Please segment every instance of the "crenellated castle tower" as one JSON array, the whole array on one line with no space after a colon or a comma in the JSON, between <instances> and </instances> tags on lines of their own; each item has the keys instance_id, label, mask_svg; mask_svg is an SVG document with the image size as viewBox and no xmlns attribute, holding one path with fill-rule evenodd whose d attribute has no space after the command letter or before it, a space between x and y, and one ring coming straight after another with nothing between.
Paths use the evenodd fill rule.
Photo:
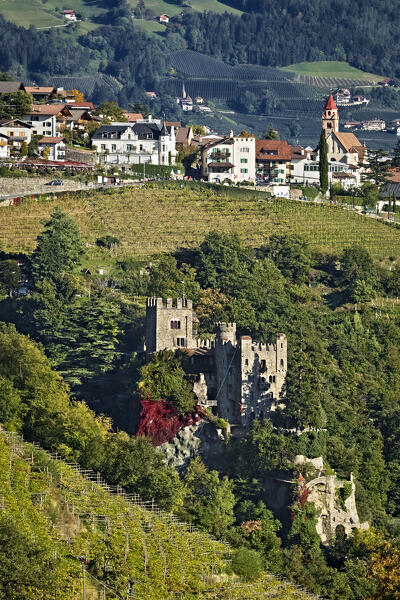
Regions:
<instances>
[{"instance_id":1,"label":"crenellated castle tower","mask_svg":"<svg viewBox=\"0 0 400 600\"><path fill-rule=\"evenodd\" d=\"M277 406L285 379L287 367L287 340L285 334L279 334L274 344L260 344L253 341L250 336L237 336L235 323L217 323L216 340L201 340L196 337L196 329L197 319L194 313L191 300L179 299L174 303L170 298L164 303L161 298L148 298L146 316L146 355L165 349L186 348L191 357L193 372L198 374L198 381L195 386L195 390L201 402L213 409L217 409L218 415L226 420L239 431L247 429L254 418L267 417Z\"/></svg>"}]
</instances>

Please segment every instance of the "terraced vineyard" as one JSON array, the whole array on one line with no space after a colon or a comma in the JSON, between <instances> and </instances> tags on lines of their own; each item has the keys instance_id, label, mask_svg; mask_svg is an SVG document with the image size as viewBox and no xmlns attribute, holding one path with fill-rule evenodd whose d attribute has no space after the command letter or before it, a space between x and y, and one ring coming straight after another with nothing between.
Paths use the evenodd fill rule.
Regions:
<instances>
[{"instance_id":1,"label":"terraced vineyard","mask_svg":"<svg viewBox=\"0 0 400 600\"><path fill-rule=\"evenodd\" d=\"M76 220L88 247L88 262L100 264L111 258L95 245L96 237L107 234L117 236L121 242L118 252L118 257L130 255L146 258L156 253L173 251L180 247L196 247L210 230L234 231L241 235L247 244L257 246L266 242L273 233L298 233L305 236L313 248L322 248L335 253L354 242L362 242L376 259L389 257L400 258L400 231L368 217L351 212L336 206L299 202L283 199L267 200L264 192L224 188L213 188L207 185L189 184L181 189L180 184L169 183L152 186L62 194L57 198L38 200L29 199L16 206L0 208L0 227L2 247L6 251L19 252L30 252L34 249L36 237L43 228L42 220L49 216L55 206L59 205Z\"/></svg>"},{"instance_id":2,"label":"terraced vineyard","mask_svg":"<svg viewBox=\"0 0 400 600\"><path fill-rule=\"evenodd\" d=\"M318 88L324 88L328 90L332 90L339 87L349 88L352 87L366 87L375 85L373 81L366 79L353 79L342 77L324 77L303 75L299 75L294 79L297 81Z\"/></svg>"},{"instance_id":3,"label":"terraced vineyard","mask_svg":"<svg viewBox=\"0 0 400 600\"><path fill-rule=\"evenodd\" d=\"M234 67L204 54L188 50L181 50L172 54L171 63L176 70L186 76L185 83L187 92L192 96L199 95L208 99L216 99L235 100L248 90L260 95L267 90L271 93L281 102L298 102L296 108L300 111L304 110L304 105L310 100L317 100L317 95L314 88L310 85L293 81L294 74L270 67L260 67L252 65L239 65ZM165 79L163 83L168 89L171 94L176 95L181 92L182 82L177 79Z\"/></svg>"},{"instance_id":4,"label":"terraced vineyard","mask_svg":"<svg viewBox=\"0 0 400 600\"><path fill-rule=\"evenodd\" d=\"M232 600L238 599L258 600L273 598L277 600L299 600L314 597L267 573L255 584L242 584L237 577L226 572L231 551L229 547L178 521L173 515L162 512L150 503L144 503L136 496L127 494L118 486L109 486L95 473L81 469L78 465L65 463L55 454L49 454L34 444L27 444L17 434L7 432L0 427L0 508L2 516L18 523L27 537L38 536L41 541L52 545L63 564L66 590L61 597L73 600L104 598L133 598L137 600L209 599ZM49 589L49 597L59 597L60 589Z\"/></svg>"},{"instance_id":5,"label":"terraced vineyard","mask_svg":"<svg viewBox=\"0 0 400 600\"><path fill-rule=\"evenodd\" d=\"M56 87L62 87L65 89L78 89L87 97L91 97L95 88L96 84L107 86L111 90L118 92L123 86L112 76L100 73L83 76L53 76L49 78L49 82Z\"/></svg>"}]
</instances>

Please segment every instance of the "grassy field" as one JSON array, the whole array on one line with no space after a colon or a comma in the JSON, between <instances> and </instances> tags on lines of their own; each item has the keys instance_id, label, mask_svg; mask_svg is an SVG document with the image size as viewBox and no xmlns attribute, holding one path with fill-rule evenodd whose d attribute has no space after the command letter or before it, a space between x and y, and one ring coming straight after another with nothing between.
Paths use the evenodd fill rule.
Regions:
<instances>
[{"instance_id":1,"label":"grassy field","mask_svg":"<svg viewBox=\"0 0 400 600\"><path fill-rule=\"evenodd\" d=\"M32 25L36 27L45 27L63 24L65 20L61 16L56 16L47 12L45 8L50 9L48 4L44 4L39 0L0 0L0 12L4 18L21 26L28 27Z\"/></svg>"},{"instance_id":2,"label":"grassy field","mask_svg":"<svg viewBox=\"0 0 400 600\"><path fill-rule=\"evenodd\" d=\"M43 0L0 0L0 13L8 20L25 27L33 26L39 28L66 24L68 22L61 14L62 10L67 9L75 10L78 14L82 14L89 20L82 23L82 33L96 26L95 24L90 22L91 18L104 12L104 8L101 7L101 2L97 0L69 0L61 2L58 0L48 0L44 3ZM54 12L57 7L60 11L58 14ZM87 26L89 22L93 27Z\"/></svg>"},{"instance_id":3,"label":"grassy field","mask_svg":"<svg viewBox=\"0 0 400 600\"><path fill-rule=\"evenodd\" d=\"M81 33L85 33L99 25L91 22L91 18L102 13L104 9L100 0L71 0L60 2L60 0L17 0L0 0L0 12L4 18L21 26L28 27L32 25L39 28L61 25L68 22L61 16L61 11L68 8L84 15L88 20L81 24ZM195 10L202 11L206 10L218 13L228 12L238 14L243 14L238 10L230 7L217 0L192 0L191 5ZM182 11L182 7L162 0L145 0L146 8L153 10L156 15L165 13L172 17ZM155 33L165 31L165 27L155 21L145 21L141 27L149 33ZM127 0L134 8L137 4L137 0ZM59 14L53 12L57 8L61 10Z\"/></svg>"},{"instance_id":4,"label":"grassy field","mask_svg":"<svg viewBox=\"0 0 400 600\"><path fill-rule=\"evenodd\" d=\"M342 61L317 61L315 62L304 62L291 65L282 68L282 70L295 73L301 75L306 75L311 77L334 78L345 78L349 79L379 81L385 77L365 72L350 65L346 62Z\"/></svg>"},{"instance_id":5,"label":"grassy field","mask_svg":"<svg viewBox=\"0 0 400 600\"><path fill-rule=\"evenodd\" d=\"M142 19L134 19L133 23L136 28L146 32L146 33L151 34L165 33L166 29L165 25L162 24L155 20L150 21Z\"/></svg>"},{"instance_id":6,"label":"grassy field","mask_svg":"<svg viewBox=\"0 0 400 600\"><path fill-rule=\"evenodd\" d=\"M194 10L203 11L210 11L218 13L227 12L237 14L242 14L242 12L223 3L217 0L192 0L190 4ZM181 13L183 7L163 0L145 0L145 5L147 9L151 9L158 16L165 13L170 16L173 16ZM134 8L137 4L137 0L127 0Z\"/></svg>"},{"instance_id":7,"label":"grassy field","mask_svg":"<svg viewBox=\"0 0 400 600\"><path fill-rule=\"evenodd\" d=\"M76 220L88 248L88 264L93 267L98 266L111 267L115 259L95 245L96 238L106 234L117 236L121 243L117 252L118 259L132 254L144 259L161 252L171 252L180 247L195 247L210 230L238 232L247 244L256 246L266 242L272 233L294 232L305 235L312 247L337 252L354 242L362 242L377 260L389 257L400 258L400 231L369 218L333 206L301 203L280 199L267 202L262 192L231 190L224 188L217 190L208 187L190 186L182 188L176 184L169 184L163 189L156 186L66 194L56 199L38 200L27 200L17 206L0 208L0 237L4 251L29 252L34 249L36 237L43 227L42 220L48 217L54 206L59 205Z\"/></svg>"}]
</instances>

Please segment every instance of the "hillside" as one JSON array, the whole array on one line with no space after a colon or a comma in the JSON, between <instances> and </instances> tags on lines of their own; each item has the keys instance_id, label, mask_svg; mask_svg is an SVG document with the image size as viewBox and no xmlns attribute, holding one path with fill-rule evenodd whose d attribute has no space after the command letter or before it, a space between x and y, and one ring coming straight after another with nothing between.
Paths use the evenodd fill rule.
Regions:
<instances>
[{"instance_id":1,"label":"hillside","mask_svg":"<svg viewBox=\"0 0 400 600\"><path fill-rule=\"evenodd\" d=\"M313 62L304 62L291 65L282 68L282 70L290 73L294 73L297 75L306 75L310 77L331 78L353 80L363 80L371 83L375 83L383 79L383 77L375 74L365 72L350 65L344 61L315 61Z\"/></svg>"},{"instance_id":2,"label":"hillside","mask_svg":"<svg viewBox=\"0 0 400 600\"><path fill-rule=\"evenodd\" d=\"M146 258L156 253L173 251L181 247L195 247L210 230L237 232L247 244L254 246L264 244L273 233L295 232L304 235L312 247L337 252L354 242L361 241L375 258L400 257L400 231L368 217L347 211L339 207L279 199L267 200L264 192L223 188L213 188L207 185L188 184L182 188L179 184L169 183L164 185L151 185L123 189L62 194L57 197L39 200L25 200L19 205L0 209L0 226L4 251L10 252L31 252L35 246L36 237L43 227L42 221L48 217L55 206L59 205L76 220L84 239L87 243L90 263L95 266L113 263L108 251L102 250L95 245L96 239L104 235L115 235L120 241L118 258L128 255Z\"/></svg>"},{"instance_id":3,"label":"hillside","mask_svg":"<svg viewBox=\"0 0 400 600\"><path fill-rule=\"evenodd\" d=\"M82 470L78 465L62 462L57 455L47 453L34 444L27 444L17 435L0 428L0 535L13 536L17 569L15 580L7 584L7 598L25 598L25 585L22 580L28 581L42 560L41 586L34 578L35 599L61 597L65 600L94 599L107 594L107 598L134 598L138 600L155 600L179 598L218 598L222 600L275 598L279 600L302 599L310 596L266 573L256 584L241 584L238 577L226 574L230 551L228 547L185 525L172 516L159 510L151 503L143 503L137 496L125 494L119 486L107 486L96 473ZM27 552L32 551L30 566L23 561L25 549L17 545L23 533ZM46 568L54 569L55 573L47 574ZM0 579L0 595L5 580ZM83 587L87 593L82 596Z\"/></svg>"},{"instance_id":4,"label":"hillside","mask_svg":"<svg viewBox=\"0 0 400 600\"><path fill-rule=\"evenodd\" d=\"M32 26L39 28L61 27L69 23L61 14L62 10L66 8L72 9L84 16L85 20L80 25L80 30L83 34L99 25L99 17L104 16L107 4L103 4L99 1L81 0L70 0L67 5L56 0L16 0L2 0L1 12L6 19L18 25L28 28ZM211 11L220 14L226 12L241 16L241 11L217 0L193 0L190 4L194 10L203 11ZM146 9L153 11L155 16L165 13L172 16L182 13L182 6L161 0L145 0ZM137 19L137 24L141 27L143 23L148 31L165 31L165 26L160 25L157 21L147 20L143 22ZM128 0L128 4L134 9L137 4L137 0Z\"/></svg>"}]
</instances>

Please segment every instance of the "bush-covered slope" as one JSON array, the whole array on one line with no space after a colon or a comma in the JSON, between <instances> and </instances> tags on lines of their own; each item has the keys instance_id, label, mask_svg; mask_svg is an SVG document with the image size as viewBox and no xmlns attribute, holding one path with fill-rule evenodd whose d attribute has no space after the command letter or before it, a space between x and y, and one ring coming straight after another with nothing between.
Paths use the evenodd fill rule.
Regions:
<instances>
[{"instance_id":1,"label":"bush-covered slope","mask_svg":"<svg viewBox=\"0 0 400 600\"><path fill-rule=\"evenodd\" d=\"M230 551L228 547L182 523L172 516L157 509L151 502L143 503L137 496L125 494L120 487L106 485L96 473L81 469L78 465L62 462L57 455L50 455L36 445L24 443L18 435L0 429L0 570L0 598L9 600L62 598L66 600L81 598L84 576L89 598L97 598L100 591L106 591L108 598L134 598L138 600L155 600L179 598L217 598L231 600L242 598L257 599L273 597L282 600L308 597L305 593L266 574L257 584L249 585L241 584L238 577L226 574ZM15 566L11 574L10 565L13 561Z\"/></svg>"}]
</instances>

